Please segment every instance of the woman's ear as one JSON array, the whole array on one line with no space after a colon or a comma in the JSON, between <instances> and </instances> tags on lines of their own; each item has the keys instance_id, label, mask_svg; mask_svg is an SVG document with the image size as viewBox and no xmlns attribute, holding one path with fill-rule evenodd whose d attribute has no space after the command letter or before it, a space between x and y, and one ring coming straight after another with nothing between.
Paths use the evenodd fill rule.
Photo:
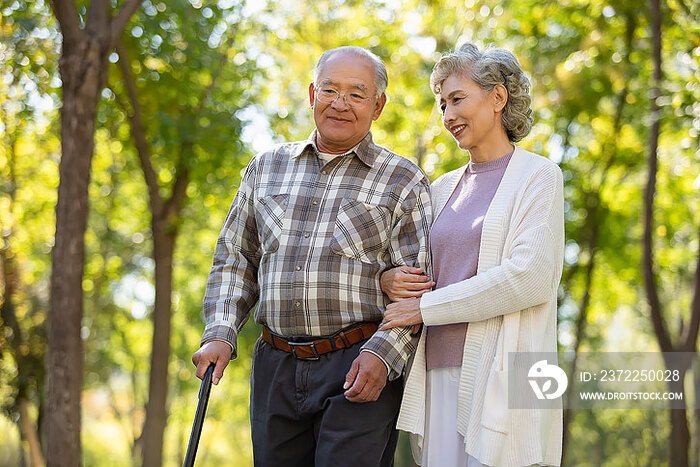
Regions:
<instances>
[{"instance_id":1,"label":"woman's ear","mask_svg":"<svg viewBox=\"0 0 700 467\"><path fill-rule=\"evenodd\" d=\"M507 102L508 98L508 92L504 85L499 83L500 84L496 84L491 92L491 97L492 103L496 112L501 112L505 106Z\"/></svg>"}]
</instances>

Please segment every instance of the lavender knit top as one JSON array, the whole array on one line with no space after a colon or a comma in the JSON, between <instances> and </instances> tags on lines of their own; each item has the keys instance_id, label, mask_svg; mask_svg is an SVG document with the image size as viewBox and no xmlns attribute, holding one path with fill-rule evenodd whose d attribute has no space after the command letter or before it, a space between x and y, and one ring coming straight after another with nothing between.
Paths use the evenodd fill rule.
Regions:
<instances>
[{"instance_id":1,"label":"lavender knit top","mask_svg":"<svg viewBox=\"0 0 700 467\"><path fill-rule=\"evenodd\" d=\"M433 224L430 236L434 280L438 289L468 279L476 274L481 240L483 220L512 156L512 152L504 156L487 162L475 163L470 161L465 172L446 205ZM446 367L461 367L466 333L467 323L452 324L426 327L426 358L427 370Z\"/></svg>"}]
</instances>

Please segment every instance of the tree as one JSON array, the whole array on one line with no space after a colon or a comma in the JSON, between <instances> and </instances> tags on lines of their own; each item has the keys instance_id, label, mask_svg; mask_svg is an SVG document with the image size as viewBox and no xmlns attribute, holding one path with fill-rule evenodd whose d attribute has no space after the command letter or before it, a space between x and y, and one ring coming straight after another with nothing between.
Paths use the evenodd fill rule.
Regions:
<instances>
[{"instance_id":1,"label":"tree","mask_svg":"<svg viewBox=\"0 0 700 467\"><path fill-rule=\"evenodd\" d=\"M231 58L239 62L235 46L245 38L246 29L233 24L227 30L226 19L239 11L241 7L197 10L188 2L171 2L169 6L145 15L141 18L142 31L149 31L143 41L131 34L127 43L140 59L131 60L132 53L121 41L117 47L123 88L129 102L128 107L120 96L117 100L130 121L131 136L148 189L155 268L155 295L149 393L145 420L140 440L143 465L162 465L163 436L167 417L168 368L171 352L171 335L173 256L191 179L205 176L223 166L238 165L242 162L236 152L241 125L236 115L241 105L238 101L243 90L237 83L249 77L254 68L250 63L230 63ZM142 72L140 93L133 68L151 70L152 81ZM165 168L172 174L170 183L158 178ZM152 97L144 100L145 89ZM148 115L150 124L146 124L144 117ZM163 196L163 188L171 194ZM155 145L159 154L153 154Z\"/></svg>"},{"instance_id":2,"label":"tree","mask_svg":"<svg viewBox=\"0 0 700 467\"><path fill-rule=\"evenodd\" d=\"M46 337L44 326L46 296L41 291L42 286L41 275L49 263L46 259L36 255L39 248L45 248L53 235L39 225L50 225L53 221L49 208L56 201L51 185L56 136L49 126L56 112L44 110L43 106L57 99L51 85L56 68L57 49L55 35L51 35L50 14L46 6L22 2L2 3L0 21L4 56L0 63L0 133L2 137L0 145L0 347L0 386L10 388L10 397L0 401L1 410L16 422L22 439L26 445L31 465L44 465L39 427L43 416L44 360ZM25 465L24 450L20 449L20 462ZM43 182L45 187L37 186Z\"/></svg>"},{"instance_id":3,"label":"tree","mask_svg":"<svg viewBox=\"0 0 700 467\"><path fill-rule=\"evenodd\" d=\"M660 0L650 0L651 30L653 49L653 78L651 90L649 94L650 102L651 130L649 134L649 153L647 182L644 194L644 212L643 257L642 268L650 315L656 337L661 351L667 354L673 352L696 352L698 333L700 329L700 255L697 259L692 290L692 299L689 316L680 329L680 334L675 344L669 332L658 290L658 278L655 270L654 249L654 199L656 191L658 164L658 145L662 116L659 100L662 96L663 77L662 54L662 10ZM670 457L670 466L680 467L689 465L690 434L687 420L686 409L676 409L670 411L672 431L669 441ZM680 378L677 382L669 381L669 391L685 393L684 382L686 372L691 361L680 367ZM671 357L665 356L665 360Z\"/></svg>"},{"instance_id":4,"label":"tree","mask_svg":"<svg viewBox=\"0 0 700 467\"><path fill-rule=\"evenodd\" d=\"M82 283L85 257L84 240L88 210L88 188L94 145L95 119L98 101L106 79L107 57L129 20L140 4L140 0L127 0L113 19L107 0L93 0L86 12L77 10L73 0L52 0L52 6L63 37L63 45L59 66L62 81L61 134L61 161L59 167L60 179L56 209L56 229L51 278L51 294L48 327L46 452L52 454L47 457L48 465L79 465L81 461L80 429L81 425L80 399L83 379L83 350L80 332L83 309Z\"/></svg>"},{"instance_id":5,"label":"tree","mask_svg":"<svg viewBox=\"0 0 700 467\"><path fill-rule=\"evenodd\" d=\"M30 455L31 465L40 466L44 464L37 426L30 414L31 391L40 385L41 372L37 370L41 362L36 353L31 352L26 332L21 328L17 315L15 302L18 289L21 288L20 273L16 253L13 247L13 234L15 227L13 220L16 209L16 194L18 182L16 177L17 133L8 131L9 120L4 109L1 113L4 127L9 138L6 155L9 169L9 178L6 182L9 194L9 203L7 210L9 225L5 225L5 215L0 221L3 243L0 247L0 279L4 286L0 311L2 323L12 356L17 366L17 393L12 408L18 412L19 428L23 438L28 442Z\"/></svg>"},{"instance_id":6,"label":"tree","mask_svg":"<svg viewBox=\"0 0 700 467\"><path fill-rule=\"evenodd\" d=\"M591 188L581 187L582 203L581 207L587 211L585 228L589 231L581 236L586 240L585 255L588 259L585 266L583 294L578 305L578 315L575 319L575 330L572 348L574 354L568 374L572 375L576 374L577 354L584 339L588 322L597 252L600 247L600 232L608 211L602 199L608 175L615 164L619 152L618 143L622 126L622 119L629 91L627 83L631 68L630 58L633 48L633 41L636 28L636 18L633 11L628 10L623 12L625 20L625 48L622 62L628 70L625 74L625 83L615 97L615 105L611 131L602 148L602 156L608 158L601 165L602 169L597 174L592 170L588 171L588 176L591 180ZM566 447L570 434L570 425L573 413L572 409L564 410L562 451L566 453ZM566 275L562 281L564 290L568 290L580 263L574 268L569 268ZM567 389L566 397L573 393L576 381L572 379Z\"/></svg>"}]
</instances>

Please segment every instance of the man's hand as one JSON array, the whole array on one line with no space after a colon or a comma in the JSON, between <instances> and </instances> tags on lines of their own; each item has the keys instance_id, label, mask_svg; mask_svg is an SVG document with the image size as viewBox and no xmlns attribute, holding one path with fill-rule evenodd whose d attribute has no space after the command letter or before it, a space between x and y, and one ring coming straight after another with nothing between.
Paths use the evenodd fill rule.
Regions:
<instances>
[{"instance_id":1,"label":"man's hand","mask_svg":"<svg viewBox=\"0 0 700 467\"><path fill-rule=\"evenodd\" d=\"M228 343L217 340L213 340L206 343L196 352L192 355L192 361L196 367L196 376L202 380L210 363L215 363L215 368L213 374L212 381L216 386L223 375L224 371L230 360L232 352L231 347Z\"/></svg>"},{"instance_id":2,"label":"man's hand","mask_svg":"<svg viewBox=\"0 0 700 467\"><path fill-rule=\"evenodd\" d=\"M419 297L432 288L436 284L423 274L423 269L406 266L401 266L385 271L380 278L380 289L394 302L409 298Z\"/></svg>"},{"instance_id":3,"label":"man's hand","mask_svg":"<svg viewBox=\"0 0 700 467\"><path fill-rule=\"evenodd\" d=\"M349 371L346 376L346 381L343 387L346 390L344 394L348 401L360 403L376 401L387 382L387 370L383 361L378 357L370 352L365 351L361 351L359 356L354 360Z\"/></svg>"}]
</instances>

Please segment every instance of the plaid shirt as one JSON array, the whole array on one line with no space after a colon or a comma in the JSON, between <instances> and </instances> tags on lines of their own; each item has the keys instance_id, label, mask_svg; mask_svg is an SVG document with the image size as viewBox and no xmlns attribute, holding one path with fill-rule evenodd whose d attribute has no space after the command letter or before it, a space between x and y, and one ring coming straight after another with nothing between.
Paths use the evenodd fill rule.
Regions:
<instances>
[{"instance_id":1,"label":"plaid shirt","mask_svg":"<svg viewBox=\"0 0 700 467\"><path fill-rule=\"evenodd\" d=\"M348 326L364 321L381 321L388 298L380 291L380 275L384 270L400 265L421 266L428 271L428 237L431 220L429 182L419 168L408 160L374 144L370 132L353 151L325 163L318 156L314 131L307 141L284 144L255 156L248 166L219 236L203 303L206 326L202 340L222 339L231 344L236 357L236 337L256 304L255 321L284 336L329 336ZM389 379L397 378L418 340L410 334L410 326L376 333L362 346L383 359L391 368Z\"/></svg>"}]
</instances>

